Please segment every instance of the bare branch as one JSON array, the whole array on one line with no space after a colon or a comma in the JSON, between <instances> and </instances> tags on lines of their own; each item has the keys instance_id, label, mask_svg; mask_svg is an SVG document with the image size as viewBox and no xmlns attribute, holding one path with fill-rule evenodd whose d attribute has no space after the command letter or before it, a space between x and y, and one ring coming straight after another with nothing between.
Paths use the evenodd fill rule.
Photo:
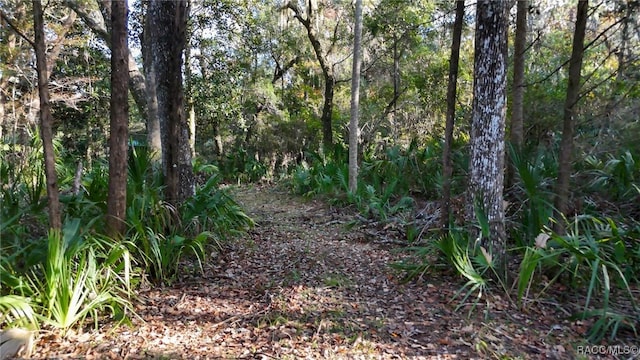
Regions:
<instances>
[{"instance_id":1,"label":"bare branch","mask_svg":"<svg viewBox=\"0 0 640 360\"><path fill-rule=\"evenodd\" d=\"M277 60L278 59L273 58L276 62L276 68L271 82L274 84L281 78L283 77L286 72L290 69L297 63L300 61L300 56L296 56L295 58L291 60L282 67L280 65Z\"/></svg>"},{"instance_id":2,"label":"bare branch","mask_svg":"<svg viewBox=\"0 0 640 360\"><path fill-rule=\"evenodd\" d=\"M18 28L5 13L1 10L0 11L0 18L6 22L9 26L15 33L26 41L31 45L31 47L35 48L35 45L34 41L29 38L18 29Z\"/></svg>"}]
</instances>

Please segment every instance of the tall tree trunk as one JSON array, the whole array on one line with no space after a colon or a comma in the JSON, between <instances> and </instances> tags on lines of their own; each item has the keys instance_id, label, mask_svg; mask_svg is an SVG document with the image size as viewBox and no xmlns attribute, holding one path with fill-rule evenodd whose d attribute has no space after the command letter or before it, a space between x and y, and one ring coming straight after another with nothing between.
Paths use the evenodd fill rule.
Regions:
<instances>
[{"instance_id":1,"label":"tall tree trunk","mask_svg":"<svg viewBox=\"0 0 640 360\"><path fill-rule=\"evenodd\" d=\"M401 53L398 49L398 44L399 40L394 33L393 54L393 94L392 105L389 109L392 113L391 133L393 140L398 138L397 116L398 117L397 111L398 107L397 105L400 94L400 61Z\"/></svg>"},{"instance_id":2,"label":"tall tree trunk","mask_svg":"<svg viewBox=\"0 0 640 360\"><path fill-rule=\"evenodd\" d=\"M212 121L212 131L214 139L215 153L218 159L218 160L222 160L223 156L223 151L224 151L222 138L220 130L220 121L216 119Z\"/></svg>"},{"instance_id":3,"label":"tall tree trunk","mask_svg":"<svg viewBox=\"0 0 640 360\"><path fill-rule=\"evenodd\" d=\"M516 31L514 44L513 87L513 101L510 132L510 139L512 144L517 150L521 149L524 139L523 129L524 117L523 113L524 101L524 92L525 88L524 83L526 42L527 34L527 26L528 0L519 0L517 3L517 8Z\"/></svg>"},{"instance_id":4,"label":"tall tree trunk","mask_svg":"<svg viewBox=\"0 0 640 360\"><path fill-rule=\"evenodd\" d=\"M324 102L321 120L323 135L323 145L325 150L330 150L333 146L332 114L333 112L333 102L335 83L335 79L333 75L326 73L324 77L325 81Z\"/></svg>"},{"instance_id":5,"label":"tall tree trunk","mask_svg":"<svg viewBox=\"0 0 640 360\"><path fill-rule=\"evenodd\" d=\"M360 58L361 48L362 20L362 0L356 0L355 9L355 23L354 36L353 59L352 75L351 94L351 100L349 134L349 191L356 194L358 183L358 152L359 130L358 117L359 107L360 79L361 57Z\"/></svg>"},{"instance_id":6,"label":"tall tree trunk","mask_svg":"<svg viewBox=\"0 0 640 360\"><path fill-rule=\"evenodd\" d=\"M512 110L510 126L510 142L516 152L521 152L524 139L524 133L523 129L524 119L525 65L526 40L527 34L527 26L528 0L519 0L517 3L517 8L516 29L514 45L513 76L513 95ZM508 187L515 181L515 176L516 170L510 161L507 170L507 177L506 181Z\"/></svg>"},{"instance_id":7,"label":"tall tree trunk","mask_svg":"<svg viewBox=\"0 0 640 360\"><path fill-rule=\"evenodd\" d=\"M189 131L184 106L184 93L182 77L182 56L185 48L186 34L186 23L188 8L186 0L172 1L152 0L149 7L150 27L155 30L151 33L151 53L156 83L156 92L158 103L158 118L160 122L163 155L162 161L165 178L165 196L167 201L174 204L179 204L195 193L195 185L189 143Z\"/></svg>"},{"instance_id":8,"label":"tall tree trunk","mask_svg":"<svg viewBox=\"0 0 640 360\"><path fill-rule=\"evenodd\" d=\"M127 24L128 14L128 7L127 0L121 1L111 2L111 91L110 114L109 163L109 186L107 202L107 228L109 235L114 237L121 236L126 230L125 222L126 204L128 133L128 116L129 112L128 99L128 90L129 72L128 59L129 55L128 46L128 28Z\"/></svg>"},{"instance_id":9,"label":"tall tree trunk","mask_svg":"<svg viewBox=\"0 0 640 360\"><path fill-rule=\"evenodd\" d=\"M456 12L453 31L448 83L447 94L447 109L445 131L445 139L443 151L443 198L441 212L441 220L440 225L441 229L447 229L449 224L451 195L451 179L453 171L451 157L455 116L455 110L457 87L457 81L462 30L464 19L465 5L463 0L458 0L456 4Z\"/></svg>"},{"instance_id":10,"label":"tall tree trunk","mask_svg":"<svg viewBox=\"0 0 640 360\"><path fill-rule=\"evenodd\" d=\"M622 27L620 35L620 44L616 54L617 62L616 77L613 85L613 89L620 89L627 78L626 73L628 58L627 60L627 55L629 47L630 33L630 24L632 21L632 15L636 7L640 7L640 3L630 4L632 3L620 2L618 11L625 11L622 20ZM604 114L604 122L600 130L599 138L604 133L608 133L613 121L612 119L616 105L620 102L621 98L619 91L614 90L605 107Z\"/></svg>"},{"instance_id":11,"label":"tall tree trunk","mask_svg":"<svg viewBox=\"0 0 640 360\"><path fill-rule=\"evenodd\" d=\"M189 145L192 158L196 155L195 151L196 133L196 115L195 106L192 93L192 74L190 61L192 56L192 50L190 40L191 35L192 37L192 31L189 27L187 31L187 38L185 42L185 78L186 90L185 94L188 113Z\"/></svg>"},{"instance_id":12,"label":"tall tree trunk","mask_svg":"<svg viewBox=\"0 0 640 360\"><path fill-rule=\"evenodd\" d=\"M489 222L489 238L482 238L481 245L491 253L495 267L504 270L506 254L506 237L503 198L506 107L507 53L508 1L481 0L477 2L474 71L474 95L472 113L472 124L470 144L470 162L469 195L467 207L468 220L472 221L475 215L474 208L478 207Z\"/></svg>"},{"instance_id":13,"label":"tall tree trunk","mask_svg":"<svg viewBox=\"0 0 640 360\"><path fill-rule=\"evenodd\" d=\"M584 47L584 42L586 26L588 14L588 0L579 0L577 8L577 12L569 70L567 93L564 109L563 120L563 129L560 147L558 176L555 193L555 218L554 231L560 233L564 233L564 226L562 217L567 217L570 178L572 171L572 163L573 142L575 122L575 108L579 99L579 95Z\"/></svg>"},{"instance_id":14,"label":"tall tree trunk","mask_svg":"<svg viewBox=\"0 0 640 360\"><path fill-rule=\"evenodd\" d=\"M55 166L55 153L53 145L53 140L52 119L49 99L48 82L48 76L46 56L46 49L44 35L44 25L42 5L40 0L34 0L33 5L36 63L40 104L40 129L43 146L45 171L46 182L49 210L49 224L52 229L61 229L61 211Z\"/></svg>"},{"instance_id":15,"label":"tall tree trunk","mask_svg":"<svg viewBox=\"0 0 640 360\"><path fill-rule=\"evenodd\" d=\"M156 81L156 73L154 69L154 63L151 49L153 32L151 30L149 10L148 9L144 19L141 51L142 53L145 84L145 93L147 105L147 114L148 118L146 123L147 137L147 143L155 159L163 159L161 132L160 127L160 120L158 116L158 101L156 92L157 88Z\"/></svg>"}]
</instances>

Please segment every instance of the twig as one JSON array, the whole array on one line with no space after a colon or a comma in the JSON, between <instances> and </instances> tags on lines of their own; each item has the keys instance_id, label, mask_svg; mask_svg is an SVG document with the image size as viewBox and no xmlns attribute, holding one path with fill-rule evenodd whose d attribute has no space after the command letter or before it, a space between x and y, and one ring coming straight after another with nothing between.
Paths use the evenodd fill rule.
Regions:
<instances>
[{"instance_id":1,"label":"twig","mask_svg":"<svg viewBox=\"0 0 640 360\"><path fill-rule=\"evenodd\" d=\"M214 329L231 322L235 322L238 320L244 320L249 319L267 312L269 308L266 308L252 314L242 315L236 315L214 324L212 326Z\"/></svg>"},{"instance_id":2,"label":"twig","mask_svg":"<svg viewBox=\"0 0 640 360\"><path fill-rule=\"evenodd\" d=\"M35 48L35 43L20 31L17 27L1 9L0 12L0 18L7 22L7 23L15 33L21 37L26 41L34 48Z\"/></svg>"}]
</instances>

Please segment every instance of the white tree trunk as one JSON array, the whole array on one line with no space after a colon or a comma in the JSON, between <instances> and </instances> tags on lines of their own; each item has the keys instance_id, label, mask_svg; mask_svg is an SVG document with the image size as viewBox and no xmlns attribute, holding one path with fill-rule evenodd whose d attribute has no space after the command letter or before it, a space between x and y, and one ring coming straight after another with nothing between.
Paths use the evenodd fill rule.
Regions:
<instances>
[{"instance_id":1,"label":"white tree trunk","mask_svg":"<svg viewBox=\"0 0 640 360\"><path fill-rule=\"evenodd\" d=\"M507 28L508 24L507 1L482 0L477 2L474 73L474 93L470 147L470 166L468 211L467 216L470 221L475 220L474 205L479 207L489 221L489 238L480 243L491 253L496 264L501 264L506 254L506 235L504 223L504 207L503 203L506 101L507 67Z\"/></svg>"}]
</instances>

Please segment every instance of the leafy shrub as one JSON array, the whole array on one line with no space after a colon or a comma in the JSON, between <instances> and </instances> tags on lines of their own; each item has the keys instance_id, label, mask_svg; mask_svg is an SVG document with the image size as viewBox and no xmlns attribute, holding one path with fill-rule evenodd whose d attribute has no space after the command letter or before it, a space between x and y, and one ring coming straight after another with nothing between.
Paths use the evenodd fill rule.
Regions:
<instances>
[{"instance_id":1,"label":"leafy shrub","mask_svg":"<svg viewBox=\"0 0 640 360\"><path fill-rule=\"evenodd\" d=\"M131 261L128 250L124 244L108 239L81 233L79 219L66 222L62 232L52 231L48 239L48 252L46 262L40 267L33 268L30 278L37 301L44 311L45 322L64 331L84 321L89 315L97 322L99 314L108 311L113 316L120 319L133 312L129 299L132 294L131 285Z\"/></svg>"},{"instance_id":2,"label":"leafy shrub","mask_svg":"<svg viewBox=\"0 0 640 360\"><path fill-rule=\"evenodd\" d=\"M131 258L125 242L119 242L90 233L81 227L80 219L68 219L63 225L62 231L52 230L45 241L40 240L47 248L43 259L17 270L10 259L3 258L0 264L0 274L3 296L0 301L0 308L9 309L10 318L4 319L6 324L14 324L23 325L29 322L33 328L41 321L65 332L74 326L82 324L88 316L97 322L100 316L106 312L120 320L133 313L129 298L132 294L131 279ZM24 252L33 251L33 247L26 247Z\"/></svg>"},{"instance_id":3,"label":"leafy shrub","mask_svg":"<svg viewBox=\"0 0 640 360\"><path fill-rule=\"evenodd\" d=\"M11 327L18 326L36 329L39 325L36 313L33 308L31 299L23 296L15 295L7 295L3 296L0 296L0 314L3 314L0 318L0 324L4 324Z\"/></svg>"},{"instance_id":4,"label":"leafy shrub","mask_svg":"<svg viewBox=\"0 0 640 360\"><path fill-rule=\"evenodd\" d=\"M218 188L220 178L218 174L213 174L204 185L197 189L195 195L185 201L180 210L185 233L192 234L197 234L205 231L218 238L239 233L254 225L253 220L246 215L240 205L234 200L223 190Z\"/></svg>"},{"instance_id":5,"label":"leafy shrub","mask_svg":"<svg viewBox=\"0 0 640 360\"><path fill-rule=\"evenodd\" d=\"M255 152L248 151L248 150L241 146L230 152L219 162L218 166L224 178L233 182L242 183L255 182L264 178L267 174L267 166L261 161L257 157Z\"/></svg>"},{"instance_id":6,"label":"leafy shrub","mask_svg":"<svg viewBox=\"0 0 640 360\"><path fill-rule=\"evenodd\" d=\"M609 332L611 338L615 337L620 326L626 324L636 332L634 322L640 320L637 315L639 310L630 287L630 281L637 281L637 274L628 269L638 263L637 253L633 253L636 232L620 229L612 219L600 219L589 216L579 216L568 228L567 234L562 236L554 233L542 234L537 238L536 247L527 247L520 266L517 283L519 302L529 293L536 269L540 269L540 273L551 270L555 273L545 287L537 292L539 296L553 283L564 277L568 279L572 288L586 288L584 310L575 315L580 318L597 317L596 321L588 336L591 341L598 342ZM627 296L636 315L624 316L614 308L609 298L614 287L620 288ZM594 303L601 309L593 309Z\"/></svg>"},{"instance_id":7,"label":"leafy shrub","mask_svg":"<svg viewBox=\"0 0 640 360\"><path fill-rule=\"evenodd\" d=\"M213 240L219 247L225 236L238 233L253 225L253 221L245 214L240 206L224 191L218 188L220 177L216 167L197 163L196 172L210 177L207 181L196 189L195 195L188 199L178 208L162 200L161 179L159 175L160 169L155 168L148 152L144 149L135 149L131 154L129 166L128 201L126 216L128 227L127 236L132 244L131 251L155 283L170 283L178 272L178 265L184 255L193 254L200 264L205 254L205 246Z\"/></svg>"},{"instance_id":8,"label":"leafy shrub","mask_svg":"<svg viewBox=\"0 0 640 360\"><path fill-rule=\"evenodd\" d=\"M638 196L637 188L640 177L640 165L629 151L626 151L618 157L609 154L607 161L602 161L593 156L586 157L584 161L587 167L587 176L591 179L588 184L589 190L607 195L614 201L626 200Z\"/></svg>"},{"instance_id":9,"label":"leafy shrub","mask_svg":"<svg viewBox=\"0 0 640 360\"><path fill-rule=\"evenodd\" d=\"M551 153L544 151L539 151L535 153L527 152L517 153L513 147L509 147L510 160L516 171L517 180L510 191L511 200L516 204L514 214L516 227L511 233L517 246L531 246L535 238L545 227L550 225L553 214L553 197L552 188L557 171L557 159Z\"/></svg>"}]
</instances>

